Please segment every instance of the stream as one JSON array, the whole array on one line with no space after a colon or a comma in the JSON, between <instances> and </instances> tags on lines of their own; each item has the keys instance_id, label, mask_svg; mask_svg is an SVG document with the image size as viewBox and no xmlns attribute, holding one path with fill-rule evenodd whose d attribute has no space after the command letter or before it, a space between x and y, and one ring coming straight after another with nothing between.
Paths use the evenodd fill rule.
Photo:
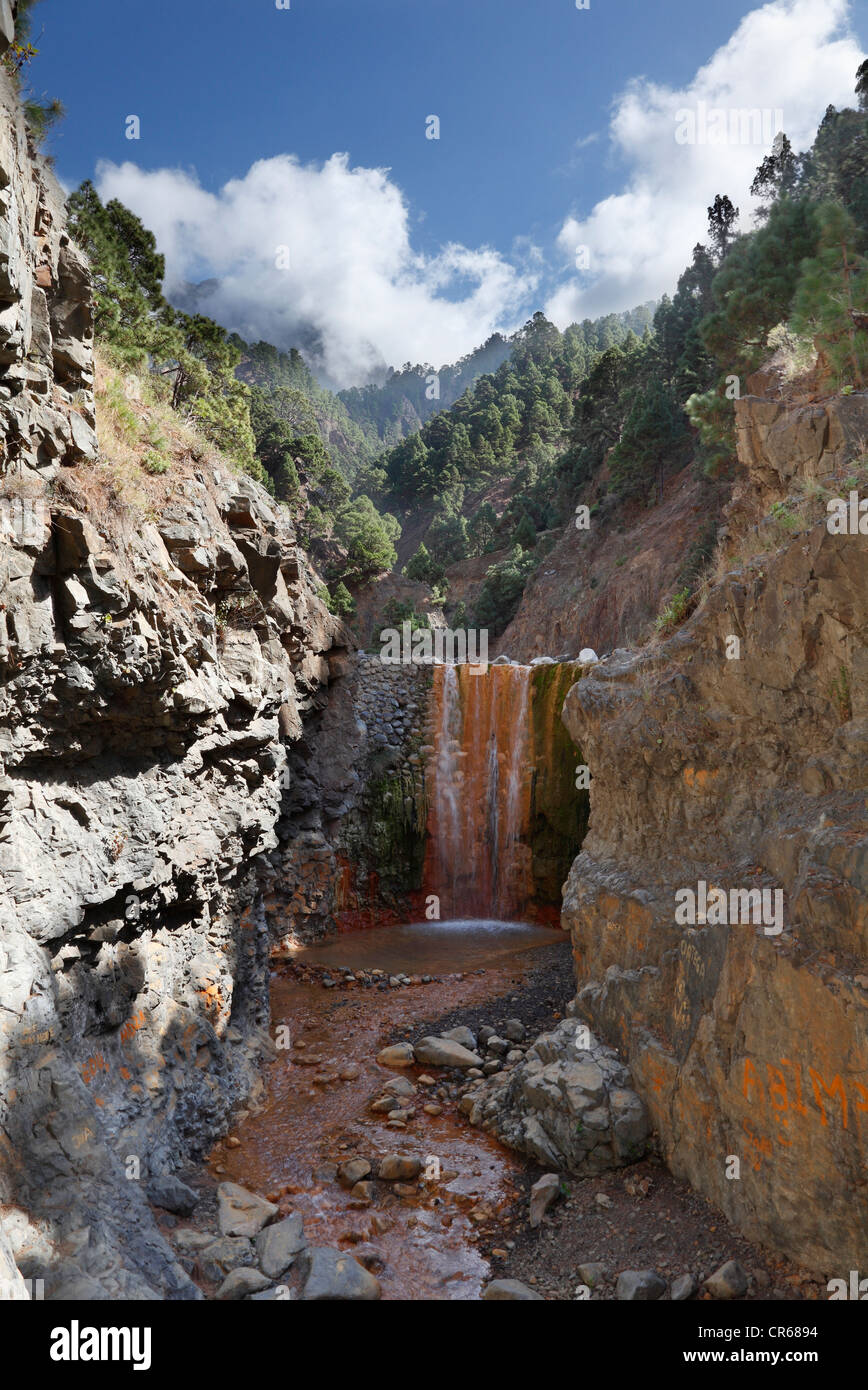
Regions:
<instances>
[{"instance_id":1,"label":"stream","mask_svg":"<svg viewBox=\"0 0 868 1390\"><path fill-rule=\"evenodd\" d=\"M512 922L458 920L383 927L296 949L290 959L275 962L271 984L273 1037L286 1025L293 1045L264 1069L265 1099L210 1154L209 1165L214 1182L230 1180L279 1203L282 1213L300 1212L310 1244L338 1247L365 1257L381 1284L383 1299L476 1299L491 1273L477 1246L479 1224L493 1220L516 1199L515 1180L524 1163L487 1134L470 1126L443 1082L458 1074L416 1065L398 1070L378 1065L375 1055L387 1043L424 1036L426 1025L459 1008L473 1008L485 1022L511 1013L543 947L570 949L562 931ZM335 1166L351 1158L366 1158L374 1168L388 1152L439 1163L440 1179L402 1185L378 1181L373 1203L361 1201L338 1183ZM387 1083L401 1075L416 1084L416 1094L406 1102L413 1115L400 1127L369 1108ZM411 975L413 983L394 987L344 980L344 971ZM435 1084L418 1083L427 1073Z\"/></svg>"}]
</instances>

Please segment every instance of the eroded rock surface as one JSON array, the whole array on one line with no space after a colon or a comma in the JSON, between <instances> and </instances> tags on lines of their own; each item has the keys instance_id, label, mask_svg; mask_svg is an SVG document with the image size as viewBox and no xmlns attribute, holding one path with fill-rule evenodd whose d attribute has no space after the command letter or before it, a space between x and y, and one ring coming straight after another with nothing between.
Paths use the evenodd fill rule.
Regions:
<instances>
[{"instance_id":1,"label":"eroded rock surface","mask_svg":"<svg viewBox=\"0 0 868 1390\"><path fill-rule=\"evenodd\" d=\"M627 1059L673 1171L703 1191L744 1231L826 1274L856 1267L868 1244L868 1207L859 1200L868 1159L868 1048L866 756L868 752L868 536L831 534L824 519L793 526L765 550L759 543L771 509L812 483L847 496L847 473L868 435L868 394L858 393L805 407L748 396L737 403L739 453L745 472L730 509L731 532L747 558L712 587L700 609L673 637L638 654L617 651L570 690L563 717L592 770L590 829L565 885L563 923L571 931L579 986L576 1007ZM781 919L737 923L676 921L677 892L712 888L781 891Z\"/></svg>"},{"instance_id":2,"label":"eroded rock surface","mask_svg":"<svg viewBox=\"0 0 868 1390\"><path fill-rule=\"evenodd\" d=\"M568 1018L551 1031L540 1035L521 1060L507 1069L474 1083L462 1097L462 1108L474 1124L480 1124L511 1147L534 1158L544 1166L590 1176L637 1160L643 1155L650 1128L645 1107L631 1086L629 1073L612 1050L595 1039L578 1019Z\"/></svg>"},{"instance_id":3,"label":"eroded rock surface","mask_svg":"<svg viewBox=\"0 0 868 1390\"><path fill-rule=\"evenodd\" d=\"M4 1232L0 1260L11 1255L23 1277L44 1278L46 1298L198 1298L198 1290L156 1229L148 1199L190 1209L175 1172L225 1128L232 1108L257 1093L256 1062L274 1051L268 1035L267 927L262 898L263 853L278 846L277 828L288 789L287 752L326 703L329 684L340 679L347 638L318 596L319 580L298 548L290 519L255 482L212 460L179 468L160 510L96 509L87 462L96 456L91 282L87 264L66 233L61 189L31 147L16 100L0 74L0 668L0 1200ZM2 1274L2 1286L17 1297L15 1280Z\"/></svg>"}]
</instances>

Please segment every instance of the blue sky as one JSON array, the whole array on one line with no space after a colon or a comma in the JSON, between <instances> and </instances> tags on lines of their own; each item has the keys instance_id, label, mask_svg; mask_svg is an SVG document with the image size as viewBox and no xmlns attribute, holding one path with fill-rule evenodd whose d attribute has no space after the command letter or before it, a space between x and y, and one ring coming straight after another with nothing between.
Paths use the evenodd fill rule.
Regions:
<instances>
[{"instance_id":1,"label":"blue sky","mask_svg":"<svg viewBox=\"0 0 868 1390\"><path fill-rule=\"evenodd\" d=\"M736 0L700 4L695 0L592 0L588 11L564 0L298 0L282 11L270 0L162 0L130 5L103 0L44 0L35 13L34 88L64 101L69 114L51 143L59 175L70 186L93 176L106 196L120 196L154 229L168 258L170 283L217 275L221 287L208 311L238 330L322 345L317 367L338 384L363 379L383 361L450 360L497 328L511 328L539 306L561 321L636 304L671 287L704 223L704 207L716 191L728 191L747 216L750 175L765 149L684 150L672 138L673 110L706 98L721 104L782 109L787 132L805 140L828 102L847 103L866 25L866 5L837 0L780 0L763 8ZM275 246L288 245L290 266L275 278ZM590 267L578 273L573 258L579 242L589 248ZM440 117L440 140L425 140L425 118ZM124 138L129 114L141 118L141 139Z\"/></svg>"}]
</instances>

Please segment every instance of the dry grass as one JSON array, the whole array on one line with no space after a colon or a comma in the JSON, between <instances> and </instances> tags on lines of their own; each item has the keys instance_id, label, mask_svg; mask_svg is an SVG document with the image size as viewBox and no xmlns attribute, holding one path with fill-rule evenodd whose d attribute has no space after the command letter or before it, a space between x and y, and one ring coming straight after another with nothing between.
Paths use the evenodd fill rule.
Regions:
<instances>
[{"instance_id":1,"label":"dry grass","mask_svg":"<svg viewBox=\"0 0 868 1390\"><path fill-rule=\"evenodd\" d=\"M99 453L96 460L61 470L56 487L56 496L78 507L104 537L122 545L146 521L156 521L181 483L204 465L231 467L208 441L170 408L167 385L147 373L140 374L119 370L97 350L95 361L95 404Z\"/></svg>"}]
</instances>

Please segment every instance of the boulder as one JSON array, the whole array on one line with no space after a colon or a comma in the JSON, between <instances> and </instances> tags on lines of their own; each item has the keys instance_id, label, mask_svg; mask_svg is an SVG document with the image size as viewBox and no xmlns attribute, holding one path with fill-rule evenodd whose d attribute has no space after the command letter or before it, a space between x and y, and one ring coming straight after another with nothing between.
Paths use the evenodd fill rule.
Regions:
<instances>
[{"instance_id":1,"label":"boulder","mask_svg":"<svg viewBox=\"0 0 868 1390\"><path fill-rule=\"evenodd\" d=\"M476 1038L470 1028L462 1025L448 1030L445 1030L438 1036L458 1043L470 1051L475 1051L477 1046Z\"/></svg>"},{"instance_id":2,"label":"boulder","mask_svg":"<svg viewBox=\"0 0 868 1390\"><path fill-rule=\"evenodd\" d=\"M381 1298L381 1288L378 1280L351 1255L337 1249L326 1247L311 1247L307 1253L306 1262L306 1276L301 1298L305 1301L373 1301Z\"/></svg>"},{"instance_id":3,"label":"boulder","mask_svg":"<svg viewBox=\"0 0 868 1390\"><path fill-rule=\"evenodd\" d=\"M519 1280L511 1279L495 1279L488 1284L481 1294L481 1299L485 1301L544 1301L541 1295Z\"/></svg>"},{"instance_id":4,"label":"boulder","mask_svg":"<svg viewBox=\"0 0 868 1390\"><path fill-rule=\"evenodd\" d=\"M146 1189L148 1200L153 1204L167 1211L184 1216L190 1215L199 1200L199 1195L173 1174L153 1174L148 1179Z\"/></svg>"},{"instance_id":5,"label":"boulder","mask_svg":"<svg viewBox=\"0 0 868 1390\"><path fill-rule=\"evenodd\" d=\"M704 1287L715 1300L729 1300L742 1297L747 1291L748 1285L748 1279L745 1271L737 1260L729 1260L704 1281Z\"/></svg>"},{"instance_id":6,"label":"boulder","mask_svg":"<svg viewBox=\"0 0 868 1390\"><path fill-rule=\"evenodd\" d=\"M268 1287L270 1282L266 1276L255 1268L241 1267L231 1271L221 1285L216 1294L217 1300L226 1301L239 1301L249 1295L260 1293Z\"/></svg>"},{"instance_id":7,"label":"boulder","mask_svg":"<svg viewBox=\"0 0 868 1390\"><path fill-rule=\"evenodd\" d=\"M424 1037L415 1044L416 1060L426 1065L465 1068L482 1065L482 1059L478 1054L459 1043L443 1037Z\"/></svg>"},{"instance_id":8,"label":"boulder","mask_svg":"<svg viewBox=\"0 0 868 1390\"><path fill-rule=\"evenodd\" d=\"M301 1215L293 1214L281 1221L266 1227L256 1238L255 1244L258 1263L263 1272L271 1278L278 1278L289 1268L306 1245Z\"/></svg>"},{"instance_id":9,"label":"boulder","mask_svg":"<svg viewBox=\"0 0 868 1390\"><path fill-rule=\"evenodd\" d=\"M218 1211L218 1225L222 1235L254 1237L280 1214L278 1207L237 1184L223 1181L217 1189Z\"/></svg>"},{"instance_id":10,"label":"boulder","mask_svg":"<svg viewBox=\"0 0 868 1390\"><path fill-rule=\"evenodd\" d=\"M413 1047L407 1042L388 1046L380 1051L377 1055L377 1062L381 1065L391 1067L405 1067L413 1065L416 1060Z\"/></svg>"},{"instance_id":11,"label":"boulder","mask_svg":"<svg viewBox=\"0 0 868 1390\"><path fill-rule=\"evenodd\" d=\"M550 1206L558 1197L560 1190L560 1179L558 1175L550 1173L542 1176L531 1188L529 1212L529 1219L531 1227L537 1227L541 1224L543 1217Z\"/></svg>"},{"instance_id":12,"label":"boulder","mask_svg":"<svg viewBox=\"0 0 868 1390\"><path fill-rule=\"evenodd\" d=\"M659 1299L666 1291L666 1283L653 1269L642 1271L623 1271L618 1277L616 1288L616 1298L621 1301L651 1301Z\"/></svg>"},{"instance_id":13,"label":"boulder","mask_svg":"<svg viewBox=\"0 0 868 1390\"><path fill-rule=\"evenodd\" d=\"M378 1177L383 1180L392 1181L405 1181L414 1179L421 1173L423 1166L422 1162L418 1158L401 1156L396 1154L388 1154L380 1162L378 1170Z\"/></svg>"}]
</instances>

